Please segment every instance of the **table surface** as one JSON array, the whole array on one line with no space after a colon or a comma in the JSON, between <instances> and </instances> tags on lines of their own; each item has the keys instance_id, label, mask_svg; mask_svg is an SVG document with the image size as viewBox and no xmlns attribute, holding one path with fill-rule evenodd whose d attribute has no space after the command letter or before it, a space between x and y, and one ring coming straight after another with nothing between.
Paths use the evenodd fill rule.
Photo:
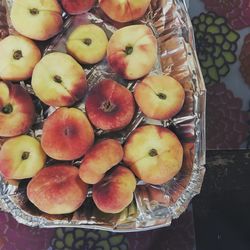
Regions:
<instances>
[{"instance_id":1,"label":"table surface","mask_svg":"<svg viewBox=\"0 0 250 250\"><path fill-rule=\"evenodd\" d=\"M236 250L245 250L250 249L249 220L248 212L250 207L249 196L250 185L248 181L250 161L250 104L250 0L189 0L190 13L194 27L198 53L208 92L207 105L207 149L216 151L207 151L207 170L201 194L193 200L194 214L191 206L179 219L174 221L171 227L142 233L116 234L99 231L90 231L82 229L33 229L16 223L10 215L0 212L0 250L30 250L85 249L89 250L108 249L116 250L137 249L149 250L153 249L166 250L195 250L195 239L194 224L196 231L197 250Z\"/></svg>"}]
</instances>

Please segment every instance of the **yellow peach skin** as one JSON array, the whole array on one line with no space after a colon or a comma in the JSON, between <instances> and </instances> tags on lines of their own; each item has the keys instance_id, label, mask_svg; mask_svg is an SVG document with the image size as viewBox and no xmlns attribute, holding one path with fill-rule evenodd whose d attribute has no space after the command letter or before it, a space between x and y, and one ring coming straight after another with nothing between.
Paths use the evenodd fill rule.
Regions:
<instances>
[{"instance_id":1,"label":"yellow peach skin","mask_svg":"<svg viewBox=\"0 0 250 250\"><path fill-rule=\"evenodd\" d=\"M88 186L83 182L81 180L78 175L78 168L70 165L61 164L47 167L41 170L29 183L27 187L27 194L30 201L38 208L42 211L49 214L66 214L71 213L78 209L82 204L86 198Z\"/></svg>"},{"instance_id":2,"label":"yellow peach skin","mask_svg":"<svg viewBox=\"0 0 250 250\"><path fill-rule=\"evenodd\" d=\"M126 142L124 149L124 161L131 169L137 177L141 179L147 183L158 185L163 184L170 180L178 173L181 168L183 159L183 149L181 144L176 135L171 131L169 129L158 126L152 125L147 125L138 128L135 130L133 132Z\"/></svg>"},{"instance_id":3,"label":"yellow peach skin","mask_svg":"<svg viewBox=\"0 0 250 250\"><path fill-rule=\"evenodd\" d=\"M66 43L67 52L72 55L75 59L81 63L86 64L93 64L97 63L103 59L106 55L108 41L107 37L105 33L99 26L92 24L88 24L84 25L79 25L70 35Z\"/></svg>"},{"instance_id":4,"label":"yellow peach skin","mask_svg":"<svg viewBox=\"0 0 250 250\"><path fill-rule=\"evenodd\" d=\"M80 167L79 174L81 179L86 183L91 184L95 184L101 180L104 176L106 172L116 165L122 160L123 156L123 148L117 140L107 139L99 142L90 149L87 153Z\"/></svg>"},{"instance_id":5,"label":"yellow peach skin","mask_svg":"<svg viewBox=\"0 0 250 250\"><path fill-rule=\"evenodd\" d=\"M79 158L85 154L89 149L92 145L94 141L94 133L92 128L87 118L83 112L75 108L63 108L58 109L50 116L45 120L43 128L43 133L41 139L41 143L42 147L47 154L52 158L58 160L73 160Z\"/></svg>"},{"instance_id":6,"label":"yellow peach skin","mask_svg":"<svg viewBox=\"0 0 250 250\"><path fill-rule=\"evenodd\" d=\"M139 19L140 18L144 15L148 8L150 4L151 0L99 0L99 3L101 8L107 16L109 16L112 20L123 23Z\"/></svg>"},{"instance_id":7,"label":"yellow peach skin","mask_svg":"<svg viewBox=\"0 0 250 250\"><path fill-rule=\"evenodd\" d=\"M34 138L26 135L22 135L8 140L4 143L0 151L0 171L3 176L7 179L24 179L33 177L38 171L44 167L46 156L44 152L41 147L40 142Z\"/></svg>"},{"instance_id":8,"label":"yellow peach skin","mask_svg":"<svg viewBox=\"0 0 250 250\"><path fill-rule=\"evenodd\" d=\"M23 89L20 85L7 83L0 81L0 137L11 137L20 135L26 133L32 125L35 117L35 108L30 95Z\"/></svg>"},{"instance_id":9,"label":"yellow peach skin","mask_svg":"<svg viewBox=\"0 0 250 250\"><path fill-rule=\"evenodd\" d=\"M11 9L10 15L11 21L15 29L21 34L32 39L44 41L54 36L61 30L63 22L62 17L62 10L57 0L15 0Z\"/></svg>"},{"instance_id":10,"label":"yellow peach skin","mask_svg":"<svg viewBox=\"0 0 250 250\"><path fill-rule=\"evenodd\" d=\"M185 92L181 84L171 77L169 76L159 75L157 76L149 76L144 79L139 83L137 85L134 92L135 99L142 112L148 117L153 119L162 120L166 120L171 118L177 114L181 109L184 103L185 97Z\"/></svg>"},{"instance_id":11,"label":"yellow peach skin","mask_svg":"<svg viewBox=\"0 0 250 250\"><path fill-rule=\"evenodd\" d=\"M33 72L32 79L32 86L35 93L41 101L48 105L53 106L59 107L64 106L72 106L75 102L79 100L84 96L87 86L86 80L85 73L81 66L69 55L59 52L54 52L43 57L39 63L36 66Z\"/></svg>"},{"instance_id":12,"label":"yellow peach skin","mask_svg":"<svg viewBox=\"0 0 250 250\"><path fill-rule=\"evenodd\" d=\"M152 69L156 62L157 56L157 41L151 30L148 26L144 25L132 25L120 29L115 32L111 38L108 45L107 52L107 59L109 64L114 72L120 75L125 79L132 80L140 78L148 74Z\"/></svg>"},{"instance_id":13,"label":"yellow peach skin","mask_svg":"<svg viewBox=\"0 0 250 250\"><path fill-rule=\"evenodd\" d=\"M31 77L34 68L41 58L41 53L40 51L33 41L25 37L18 35L11 35L0 41L0 78L4 80L8 80L15 81L25 80Z\"/></svg>"},{"instance_id":14,"label":"yellow peach skin","mask_svg":"<svg viewBox=\"0 0 250 250\"><path fill-rule=\"evenodd\" d=\"M107 213L118 213L125 209L133 200L133 193L136 187L136 180L134 175L129 169L122 166L118 166L118 167L108 174L99 182L93 186L93 199L96 205L102 212Z\"/></svg>"}]
</instances>

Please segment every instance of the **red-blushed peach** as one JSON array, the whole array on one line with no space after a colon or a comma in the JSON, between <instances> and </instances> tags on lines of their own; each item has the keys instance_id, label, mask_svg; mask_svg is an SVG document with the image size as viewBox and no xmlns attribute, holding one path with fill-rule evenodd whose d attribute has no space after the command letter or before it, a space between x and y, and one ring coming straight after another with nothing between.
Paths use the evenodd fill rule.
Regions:
<instances>
[{"instance_id":1,"label":"red-blushed peach","mask_svg":"<svg viewBox=\"0 0 250 250\"><path fill-rule=\"evenodd\" d=\"M68 14L73 15L78 15L88 11L89 10L94 6L95 0L62 0L61 3L64 9Z\"/></svg>"},{"instance_id":2,"label":"red-blushed peach","mask_svg":"<svg viewBox=\"0 0 250 250\"><path fill-rule=\"evenodd\" d=\"M48 156L54 159L59 160L73 160L82 157L92 145L94 141L94 133L92 128L87 118L83 112L75 108L67 108L63 107L58 109L51 115L45 120L43 127L43 131L41 139L41 143L42 147Z\"/></svg>"},{"instance_id":3,"label":"red-blushed peach","mask_svg":"<svg viewBox=\"0 0 250 250\"><path fill-rule=\"evenodd\" d=\"M34 138L26 135L22 135L17 137L9 139L4 143L0 151L0 171L3 176L7 179L24 179L33 177L38 171L44 167L46 156L41 146L39 141Z\"/></svg>"},{"instance_id":4,"label":"red-blushed peach","mask_svg":"<svg viewBox=\"0 0 250 250\"><path fill-rule=\"evenodd\" d=\"M17 81L25 80L31 77L34 68L41 58L41 53L39 49L32 40L22 36L18 35L11 35L0 41L0 78L4 80Z\"/></svg>"},{"instance_id":5,"label":"red-blushed peach","mask_svg":"<svg viewBox=\"0 0 250 250\"><path fill-rule=\"evenodd\" d=\"M76 60L83 64L94 64L100 62L106 55L107 47L108 43L108 39L105 33L99 26L92 24L85 24L83 25L79 25L70 35L67 40L66 44L67 52L73 56Z\"/></svg>"},{"instance_id":6,"label":"red-blushed peach","mask_svg":"<svg viewBox=\"0 0 250 250\"><path fill-rule=\"evenodd\" d=\"M25 36L35 40L39 40L43 41L48 39L56 35L61 29L63 24L62 15L62 10L57 0L15 0L11 8L10 17L12 23L16 31Z\"/></svg>"},{"instance_id":7,"label":"red-blushed peach","mask_svg":"<svg viewBox=\"0 0 250 250\"><path fill-rule=\"evenodd\" d=\"M124 0L120 1L114 0L99 0L99 3L101 8L107 16L109 16L112 20L123 23L139 19L140 18L144 15L148 8L150 4L151 0Z\"/></svg>"},{"instance_id":8,"label":"red-blushed peach","mask_svg":"<svg viewBox=\"0 0 250 250\"><path fill-rule=\"evenodd\" d=\"M133 117L135 110L135 105L134 101L133 96L130 91L123 86L114 81L110 79L107 79L102 81L96 86L91 90L86 100L86 111L89 118L91 122L96 128L101 129L107 131L112 131L119 130L127 126L131 121Z\"/></svg>"},{"instance_id":9,"label":"red-blushed peach","mask_svg":"<svg viewBox=\"0 0 250 250\"><path fill-rule=\"evenodd\" d=\"M32 178L27 187L27 191L28 199L38 208L42 211L49 214L66 214L71 213L77 210L83 203L87 196L88 186L83 182L81 180L78 174L78 168L70 165L58 164L59 165L50 166L42 169L36 176Z\"/></svg>"},{"instance_id":10,"label":"red-blushed peach","mask_svg":"<svg viewBox=\"0 0 250 250\"><path fill-rule=\"evenodd\" d=\"M149 76L145 78L139 83L137 85L134 92L135 99L142 112L148 117L153 119L162 120L166 120L171 118L177 114L181 109L184 103L185 97L185 92L181 84L173 78L169 76L163 75L156 76Z\"/></svg>"},{"instance_id":11,"label":"red-blushed peach","mask_svg":"<svg viewBox=\"0 0 250 250\"><path fill-rule=\"evenodd\" d=\"M32 125L35 117L35 108L30 95L23 89L20 85L7 83L0 81L0 137L12 137L20 135L26 133Z\"/></svg>"},{"instance_id":12,"label":"red-blushed peach","mask_svg":"<svg viewBox=\"0 0 250 250\"><path fill-rule=\"evenodd\" d=\"M148 26L144 25L132 25L120 29L115 32L112 36L109 42L107 50L107 60L113 71L121 76L126 79L131 80L137 79L142 77L148 74L152 69L156 62L157 56L157 41L152 31Z\"/></svg>"},{"instance_id":13,"label":"red-blushed peach","mask_svg":"<svg viewBox=\"0 0 250 250\"><path fill-rule=\"evenodd\" d=\"M77 63L71 56L64 53L58 52L53 52L43 57L34 69L32 77L32 86L34 91L38 98L46 104L52 106L60 107L63 106L69 106L73 105L76 101L80 100L84 96L87 86L85 73L80 64Z\"/></svg>"},{"instance_id":14,"label":"red-blushed peach","mask_svg":"<svg viewBox=\"0 0 250 250\"><path fill-rule=\"evenodd\" d=\"M87 153L81 164L79 172L80 178L86 183L91 184L95 184L101 180L104 176L106 172L119 163L123 158L123 148L117 140L111 139L106 139L99 142L92 147Z\"/></svg>"},{"instance_id":15,"label":"red-blushed peach","mask_svg":"<svg viewBox=\"0 0 250 250\"><path fill-rule=\"evenodd\" d=\"M128 168L121 166L116 167L111 173L107 174L102 180L93 186L93 198L94 202L98 208L100 210L105 213L118 213L125 209L133 200L133 193L136 187L136 180L134 175Z\"/></svg>"},{"instance_id":16,"label":"red-blushed peach","mask_svg":"<svg viewBox=\"0 0 250 250\"><path fill-rule=\"evenodd\" d=\"M160 126L150 125L146 125L135 129L128 139L124 147L124 162L128 165L138 178L142 179L144 182L157 185L160 185L165 183L171 179L178 173L182 166L183 156L183 148L178 138L173 132L166 128Z\"/></svg>"}]
</instances>

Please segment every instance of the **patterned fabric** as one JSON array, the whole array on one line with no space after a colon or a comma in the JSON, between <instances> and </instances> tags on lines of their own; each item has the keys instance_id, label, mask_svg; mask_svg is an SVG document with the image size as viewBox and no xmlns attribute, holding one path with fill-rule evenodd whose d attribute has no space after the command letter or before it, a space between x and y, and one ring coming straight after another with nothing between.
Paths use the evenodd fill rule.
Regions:
<instances>
[{"instance_id":1,"label":"patterned fabric","mask_svg":"<svg viewBox=\"0 0 250 250\"><path fill-rule=\"evenodd\" d=\"M228 25L225 18L218 16L213 13L202 13L198 16L193 18L193 23L195 34L196 41L197 45L197 51L199 60L202 68L202 72L206 83L209 84L218 82L230 72L230 64L235 63L237 59L236 55L237 47L237 42L239 39L239 35L233 30Z\"/></svg>"},{"instance_id":2,"label":"patterned fabric","mask_svg":"<svg viewBox=\"0 0 250 250\"><path fill-rule=\"evenodd\" d=\"M250 144L250 0L189 0L190 12L195 33L197 52L201 67L208 90L207 107L207 149L230 149L249 148Z\"/></svg>"},{"instance_id":3,"label":"patterned fabric","mask_svg":"<svg viewBox=\"0 0 250 250\"><path fill-rule=\"evenodd\" d=\"M205 8L210 11L212 11L218 14L219 15L225 16L228 20L228 22L233 28L237 29L241 29L250 26L250 1L248 0L203 0L205 5Z\"/></svg>"}]
</instances>

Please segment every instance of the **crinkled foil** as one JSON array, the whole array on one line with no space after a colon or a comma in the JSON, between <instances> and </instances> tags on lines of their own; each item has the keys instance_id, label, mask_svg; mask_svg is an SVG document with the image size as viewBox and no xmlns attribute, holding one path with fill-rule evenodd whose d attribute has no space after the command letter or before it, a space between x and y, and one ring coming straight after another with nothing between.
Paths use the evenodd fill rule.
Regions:
<instances>
[{"instance_id":1,"label":"crinkled foil","mask_svg":"<svg viewBox=\"0 0 250 250\"><path fill-rule=\"evenodd\" d=\"M140 125L147 124L156 124L169 128L176 133L182 143L184 150L184 158L181 170L174 179L161 186L148 185L142 181L138 181L134 201L125 210L118 214L106 214L99 211L91 199L91 189L83 205L75 213L68 215L49 215L40 211L29 202L26 193L27 180L19 182L11 180L7 181L0 177L0 209L11 213L17 221L29 226L37 226L46 228L53 227L79 227L93 229L100 229L118 232L142 231L170 225L172 220L179 217L185 210L193 197L200 192L205 170L205 115L206 91L196 53L192 26L184 0L152 0L150 8L144 18L135 23L147 24L152 30L158 41L159 50L158 61L150 74L157 74L164 73L177 79L185 89L186 97L184 106L180 113L172 119L164 121L158 121L146 119L141 112L137 112L131 124L125 129L117 133L104 133L104 131L95 130L97 137L112 137L124 142L133 130ZM115 27L105 18L97 6L88 14L75 17L68 17L64 12L64 27L61 33L48 44L41 44L45 54L55 51L65 51L65 41L71 30L78 24L89 22L94 23L102 27L109 37L119 26ZM85 68L88 82L90 88L105 78L111 78L126 86L132 92L134 88L136 81L125 81L112 73L105 60L93 67ZM41 137L43 120L51 114L56 109L44 105L35 97L30 82L19 83L32 95L37 109L37 119L29 134L37 138ZM13 0L0 0L0 40L9 34L15 33L9 19L9 13ZM85 112L84 100L75 106ZM71 163L77 166L80 162L79 160ZM53 160L48 160L47 165L53 164ZM0 137L0 147L4 140Z\"/></svg>"}]
</instances>

